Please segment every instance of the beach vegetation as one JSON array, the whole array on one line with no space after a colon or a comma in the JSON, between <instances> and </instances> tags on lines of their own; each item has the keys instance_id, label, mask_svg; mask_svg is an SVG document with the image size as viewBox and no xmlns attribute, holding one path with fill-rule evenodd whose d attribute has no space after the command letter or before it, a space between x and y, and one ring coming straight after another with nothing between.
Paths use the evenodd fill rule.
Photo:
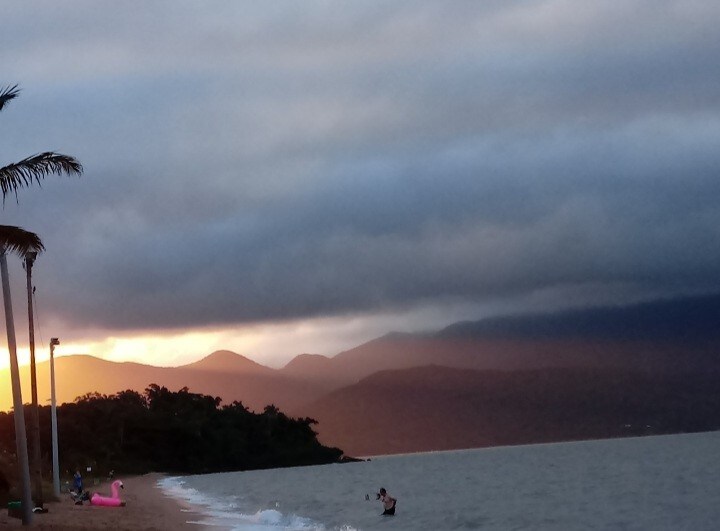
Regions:
<instances>
[{"instance_id":1,"label":"beach vegetation","mask_svg":"<svg viewBox=\"0 0 720 531\"><path fill-rule=\"evenodd\" d=\"M58 407L58 421L61 473L72 475L74 469L86 470L90 467L95 477L105 477L110 470L126 473L166 472L183 473L202 473L310 465L340 462L343 453L340 449L323 446L317 439L313 426L316 422L309 418L290 418L272 404L256 414L238 401L222 405L222 398L190 392L186 387L175 392L152 383L143 393L127 390L111 395L91 393ZM0 413L0 451L12 452L12 412ZM50 407L42 407L40 414L41 432L50 434ZM43 447L44 466L49 469L50 445ZM42 437L42 441L49 441L49 437Z\"/></svg>"}]
</instances>

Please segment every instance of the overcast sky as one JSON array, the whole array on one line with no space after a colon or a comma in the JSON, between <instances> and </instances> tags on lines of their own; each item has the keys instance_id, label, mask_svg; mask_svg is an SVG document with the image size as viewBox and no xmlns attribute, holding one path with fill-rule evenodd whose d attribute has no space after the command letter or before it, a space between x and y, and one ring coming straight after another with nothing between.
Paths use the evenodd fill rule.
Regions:
<instances>
[{"instance_id":1,"label":"overcast sky","mask_svg":"<svg viewBox=\"0 0 720 531\"><path fill-rule=\"evenodd\" d=\"M40 1L6 2L0 23L0 86L19 84L23 92L0 113L0 166L48 149L75 156L85 165L82 178L53 177L6 200L1 221L38 232L47 247L34 269L42 340L59 335L67 352L86 352L112 359L140 359L164 366L189 361L223 347L277 366L302 351L333 354L391 330L435 329L455 321L502 313L639 300L720 290L717 268L720 261L720 3L712 0L388 1ZM15 310L22 329L24 275L18 258L10 258Z\"/></svg>"}]
</instances>

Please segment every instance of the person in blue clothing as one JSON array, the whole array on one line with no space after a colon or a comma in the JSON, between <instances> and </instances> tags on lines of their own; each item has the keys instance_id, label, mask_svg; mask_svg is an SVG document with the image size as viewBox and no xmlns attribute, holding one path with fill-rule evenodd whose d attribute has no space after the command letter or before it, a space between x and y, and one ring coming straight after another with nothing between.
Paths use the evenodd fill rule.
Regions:
<instances>
[{"instance_id":1,"label":"person in blue clothing","mask_svg":"<svg viewBox=\"0 0 720 531\"><path fill-rule=\"evenodd\" d=\"M81 474L79 470L76 470L76 471L73 477L73 484L74 488L78 495L82 494L83 490L83 480Z\"/></svg>"},{"instance_id":2,"label":"person in blue clothing","mask_svg":"<svg viewBox=\"0 0 720 531\"><path fill-rule=\"evenodd\" d=\"M89 493L83 490L83 479L81 474L77 469L73 476L73 488L70 492L71 497L76 505L82 505L84 501L90 501Z\"/></svg>"}]
</instances>

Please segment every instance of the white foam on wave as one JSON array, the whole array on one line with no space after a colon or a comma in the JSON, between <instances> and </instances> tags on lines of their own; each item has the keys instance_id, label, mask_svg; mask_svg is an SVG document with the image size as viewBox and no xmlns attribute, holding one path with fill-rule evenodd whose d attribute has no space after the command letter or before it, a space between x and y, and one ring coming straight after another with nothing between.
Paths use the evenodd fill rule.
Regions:
<instances>
[{"instance_id":1,"label":"white foam on wave","mask_svg":"<svg viewBox=\"0 0 720 531\"><path fill-rule=\"evenodd\" d=\"M157 484L166 495L186 502L198 508L205 518L200 521L191 522L202 525L228 527L238 531L266 531L270 530L303 531L328 531L325 526L308 518L299 516L293 514L287 515L275 509L266 509L260 510L253 514L246 514L238 511L238 505L231 500L223 500L209 496L187 485L186 481L181 477L167 477L159 480ZM344 526L339 531L356 531L354 527Z\"/></svg>"}]
</instances>

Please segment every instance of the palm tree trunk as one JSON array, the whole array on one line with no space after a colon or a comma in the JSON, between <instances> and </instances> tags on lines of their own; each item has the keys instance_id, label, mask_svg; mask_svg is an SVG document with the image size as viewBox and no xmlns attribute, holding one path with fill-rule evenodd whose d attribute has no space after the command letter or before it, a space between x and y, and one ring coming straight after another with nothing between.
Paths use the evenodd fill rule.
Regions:
<instances>
[{"instance_id":1,"label":"palm tree trunk","mask_svg":"<svg viewBox=\"0 0 720 531\"><path fill-rule=\"evenodd\" d=\"M16 449L19 475L21 482L22 525L30 525L32 517L32 503L27 445L24 414L17 357L17 350L7 264L6 252L3 247L0 251L0 274L2 278L2 287L6 322L6 326L10 364L16 437Z\"/></svg>"},{"instance_id":2,"label":"palm tree trunk","mask_svg":"<svg viewBox=\"0 0 720 531\"><path fill-rule=\"evenodd\" d=\"M30 434L30 456L33 485L34 506L43 508L42 475L41 449L37 384L37 375L35 353L34 318L32 295L32 269L37 253L32 252L25 255L25 264L27 285L29 332L31 387Z\"/></svg>"}]
</instances>

